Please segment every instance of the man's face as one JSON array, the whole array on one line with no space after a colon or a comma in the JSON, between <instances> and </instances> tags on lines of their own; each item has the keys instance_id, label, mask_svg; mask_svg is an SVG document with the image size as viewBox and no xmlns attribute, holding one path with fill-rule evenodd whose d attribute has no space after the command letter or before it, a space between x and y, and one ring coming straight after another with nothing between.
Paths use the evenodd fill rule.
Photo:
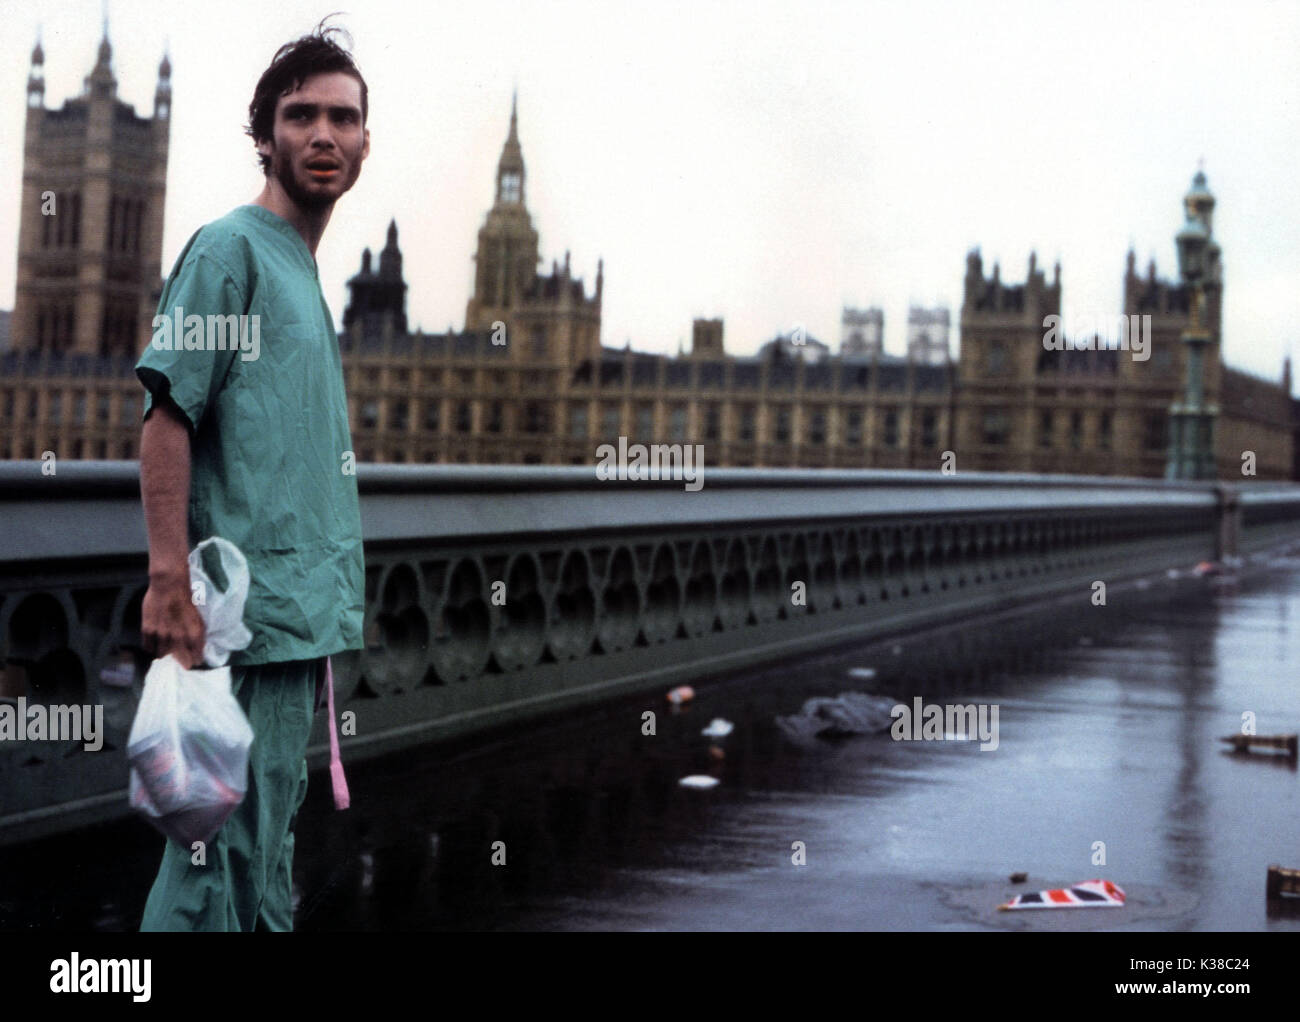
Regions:
<instances>
[{"instance_id":1,"label":"man's face","mask_svg":"<svg viewBox=\"0 0 1300 1022\"><path fill-rule=\"evenodd\" d=\"M362 124L361 85L355 78L341 71L309 76L297 90L279 97L273 126L274 139L259 143L258 150L272 158L270 172L294 203L306 211L329 207L356 182L369 149L369 132Z\"/></svg>"}]
</instances>

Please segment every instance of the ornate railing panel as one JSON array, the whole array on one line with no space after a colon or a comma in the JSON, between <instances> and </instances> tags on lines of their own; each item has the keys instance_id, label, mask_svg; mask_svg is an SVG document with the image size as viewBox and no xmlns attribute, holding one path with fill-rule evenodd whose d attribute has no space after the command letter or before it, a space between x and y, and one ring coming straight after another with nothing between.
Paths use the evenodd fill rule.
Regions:
<instances>
[{"instance_id":1,"label":"ornate railing panel","mask_svg":"<svg viewBox=\"0 0 1300 1022\"><path fill-rule=\"evenodd\" d=\"M864 471L712 470L697 493L680 482L601 482L586 468L362 466L359 477L366 551L366 649L334 658L339 710L354 713L356 734L344 737L345 760L500 725L617 695L665 689L683 681L1076 589L1084 608L1096 580L1112 582L1214 558L1235 542L1247 553L1300 536L1300 487L1237 491L1213 485L1086 478ZM140 607L145 588L145 536L134 463L73 463L45 477L38 462L0 464L0 654L6 666L2 696L50 705L103 705L104 746L93 753L74 743L0 741L0 842L125 812L125 742L149 657L139 648ZM312 757L323 755L324 721L318 719Z\"/></svg>"}]
</instances>

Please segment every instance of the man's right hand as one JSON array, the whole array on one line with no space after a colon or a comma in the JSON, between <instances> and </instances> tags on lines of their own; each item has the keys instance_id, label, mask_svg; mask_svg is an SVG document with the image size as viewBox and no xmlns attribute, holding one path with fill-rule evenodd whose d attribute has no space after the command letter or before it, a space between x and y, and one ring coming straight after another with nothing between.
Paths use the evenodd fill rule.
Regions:
<instances>
[{"instance_id":1,"label":"man's right hand","mask_svg":"<svg viewBox=\"0 0 1300 1022\"><path fill-rule=\"evenodd\" d=\"M145 649L159 659L171 652L186 670L202 665L205 630L203 620L192 600L188 566L183 569L150 575L150 584L142 602L141 621L142 641Z\"/></svg>"}]
</instances>

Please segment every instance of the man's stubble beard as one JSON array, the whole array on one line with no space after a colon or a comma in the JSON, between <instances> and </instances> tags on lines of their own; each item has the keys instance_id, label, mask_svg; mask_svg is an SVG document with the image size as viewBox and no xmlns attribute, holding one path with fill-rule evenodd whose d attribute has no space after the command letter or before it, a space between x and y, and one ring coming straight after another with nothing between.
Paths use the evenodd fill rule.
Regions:
<instances>
[{"instance_id":1,"label":"man's stubble beard","mask_svg":"<svg viewBox=\"0 0 1300 1022\"><path fill-rule=\"evenodd\" d=\"M361 169L359 161L352 163L348 177L342 190L336 197L311 192L301 186L295 174L292 159L277 148L273 149L271 171L288 197L301 209L312 212L329 208L356 183Z\"/></svg>"}]
</instances>

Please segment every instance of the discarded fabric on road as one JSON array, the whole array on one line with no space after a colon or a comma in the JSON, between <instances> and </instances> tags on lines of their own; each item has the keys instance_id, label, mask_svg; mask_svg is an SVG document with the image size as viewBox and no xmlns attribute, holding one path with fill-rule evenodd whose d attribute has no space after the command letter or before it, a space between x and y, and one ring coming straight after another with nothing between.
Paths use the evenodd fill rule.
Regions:
<instances>
[{"instance_id":1,"label":"discarded fabric on road","mask_svg":"<svg viewBox=\"0 0 1300 1022\"><path fill-rule=\"evenodd\" d=\"M998 906L999 911L1027 909L1115 907L1123 907L1126 899L1125 892L1109 880L1096 879L1080 883L1067 888L1038 891L1017 896L1009 902Z\"/></svg>"},{"instance_id":2,"label":"discarded fabric on road","mask_svg":"<svg viewBox=\"0 0 1300 1022\"><path fill-rule=\"evenodd\" d=\"M813 697L805 702L800 713L776 717L776 723L784 735L798 744L812 744L815 739L832 739L889 730L893 722L892 710L898 701L892 698L855 692L845 692L836 697Z\"/></svg>"}]
</instances>

